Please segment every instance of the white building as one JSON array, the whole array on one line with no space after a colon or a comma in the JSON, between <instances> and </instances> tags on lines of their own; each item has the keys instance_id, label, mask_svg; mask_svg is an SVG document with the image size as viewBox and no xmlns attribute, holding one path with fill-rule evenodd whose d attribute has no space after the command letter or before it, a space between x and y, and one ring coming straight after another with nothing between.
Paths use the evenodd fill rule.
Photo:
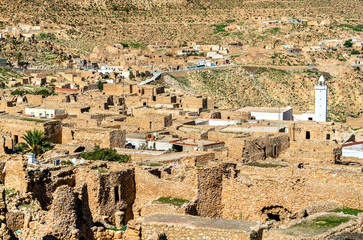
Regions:
<instances>
[{"instance_id":1,"label":"white building","mask_svg":"<svg viewBox=\"0 0 363 240\"><path fill-rule=\"evenodd\" d=\"M293 108L288 106L288 107L279 108L265 107L245 107L241 109L240 109L236 111L245 112L250 112L253 117L257 120L293 120Z\"/></svg>"},{"instance_id":2,"label":"white building","mask_svg":"<svg viewBox=\"0 0 363 240\"><path fill-rule=\"evenodd\" d=\"M328 87L325 83L325 79L322 75L319 79L318 83L315 87L315 112L313 113L310 112L304 113L300 115L294 115L294 120L299 120L303 121L312 120L320 122L326 122L327 120L327 103Z\"/></svg>"},{"instance_id":3,"label":"white building","mask_svg":"<svg viewBox=\"0 0 363 240\"><path fill-rule=\"evenodd\" d=\"M42 118L48 118L46 119L54 118L57 116L65 115L65 113L66 113L64 109L58 109L40 108L25 108L25 115L29 115L33 117Z\"/></svg>"},{"instance_id":4,"label":"white building","mask_svg":"<svg viewBox=\"0 0 363 240\"><path fill-rule=\"evenodd\" d=\"M327 120L327 103L328 87L325 83L325 80L323 76L322 76L319 78L318 85L315 85L315 118L314 120L321 122L326 122Z\"/></svg>"}]
</instances>

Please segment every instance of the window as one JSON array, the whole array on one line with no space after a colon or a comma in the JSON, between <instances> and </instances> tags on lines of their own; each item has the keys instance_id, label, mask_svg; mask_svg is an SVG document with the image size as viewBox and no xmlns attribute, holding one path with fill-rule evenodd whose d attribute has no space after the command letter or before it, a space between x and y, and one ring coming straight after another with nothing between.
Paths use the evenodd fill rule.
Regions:
<instances>
[{"instance_id":1,"label":"window","mask_svg":"<svg viewBox=\"0 0 363 240\"><path fill-rule=\"evenodd\" d=\"M310 139L310 131L306 131L306 139Z\"/></svg>"},{"instance_id":2,"label":"window","mask_svg":"<svg viewBox=\"0 0 363 240\"><path fill-rule=\"evenodd\" d=\"M326 134L326 140L330 140L331 137L330 134Z\"/></svg>"}]
</instances>

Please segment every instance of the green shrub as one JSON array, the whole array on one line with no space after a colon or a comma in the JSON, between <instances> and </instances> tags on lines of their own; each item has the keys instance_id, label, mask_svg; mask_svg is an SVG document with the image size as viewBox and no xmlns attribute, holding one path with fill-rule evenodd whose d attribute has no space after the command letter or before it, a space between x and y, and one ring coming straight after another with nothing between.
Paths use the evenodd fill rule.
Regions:
<instances>
[{"instance_id":1,"label":"green shrub","mask_svg":"<svg viewBox=\"0 0 363 240\"><path fill-rule=\"evenodd\" d=\"M338 213L343 212L344 214L353 215L357 216L359 214L357 213L363 212L363 210L359 209L355 209L347 207L342 207L344 208L340 208L330 211L332 212L336 212Z\"/></svg>"},{"instance_id":2,"label":"green shrub","mask_svg":"<svg viewBox=\"0 0 363 240\"><path fill-rule=\"evenodd\" d=\"M73 165L72 161L68 160L66 161L61 161L61 165Z\"/></svg>"},{"instance_id":3,"label":"green shrub","mask_svg":"<svg viewBox=\"0 0 363 240\"><path fill-rule=\"evenodd\" d=\"M286 166L278 164L262 163L254 162L250 162L252 163L247 163L246 165L255 167L266 168L277 168L286 167Z\"/></svg>"},{"instance_id":4,"label":"green shrub","mask_svg":"<svg viewBox=\"0 0 363 240\"><path fill-rule=\"evenodd\" d=\"M15 151L19 152L23 152L27 149L27 145L24 143L17 143L19 144L15 145L14 150L15 148Z\"/></svg>"},{"instance_id":5,"label":"green shrub","mask_svg":"<svg viewBox=\"0 0 363 240\"><path fill-rule=\"evenodd\" d=\"M82 153L81 156L82 157L87 160L102 160L106 161L123 162L123 163L128 162L131 160L131 156L130 155L118 154L116 150L115 149L107 148L102 149L96 146L92 152Z\"/></svg>"},{"instance_id":6,"label":"green shrub","mask_svg":"<svg viewBox=\"0 0 363 240\"><path fill-rule=\"evenodd\" d=\"M344 46L348 48L352 47L353 46L352 39L348 39L350 40L345 41Z\"/></svg>"},{"instance_id":7,"label":"green shrub","mask_svg":"<svg viewBox=\"0 0 363 240\"><path fill-rule=\"evenodd\" d=\"M102 81L98 81L98 82L97 86L100 91L104 91L103 90L104 83Z\"/></svg>"},{"instance_id":8,"label":"green shrub","mask_svg":"<svg viewBox=\"0 0 363 240\"><path fill-rule=\"evenodd\" d=\"M185 203L188 203L189 201L190 200L176 198L168 197L160 197L160 198L155 201L155 202L165 204L171 204L175 206L180 207Z\"/></svg>"},{"instance_id":9,"label":"green shrub","mask_svg":"<svg viewBox=\"0 0 363 240\"><path fill-rule=\"evenodd\" d=\"M361 53L357 50L353 49L351 52L352 55L358 55Z\"/></svg>"}]
</instances>

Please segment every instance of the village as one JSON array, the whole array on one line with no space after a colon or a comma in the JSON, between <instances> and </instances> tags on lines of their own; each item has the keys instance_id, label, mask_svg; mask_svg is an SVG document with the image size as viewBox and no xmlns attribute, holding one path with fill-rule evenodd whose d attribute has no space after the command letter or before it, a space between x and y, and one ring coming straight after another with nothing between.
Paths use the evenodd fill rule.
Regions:
<instances>
[{"instance_id":1,"label":"village","mask_svg":"<svg viewBox=\"0 0 363 240\"><path fill-rule=\"evenodd\" d=\"M10 82L13 88L2 90L0 109L3 196L6 205L3 209L2 236L12 235L20 239L30 239L36 236L54 236L59 239L165 239L185 239L191 231L215 239L226 236L230 239L283 239L312 236L325 237L360 231L362 224L362 214L354 215L334 213L337 209L350 209L360 212L363 204L362 173L361 129L362 119L349 118L346 123L327 122L327 108L328 86L323 75L315 82L315 111L295 114L293 107L246 107L238 109L219 109L211 98L189 94L181 94L152 81L133 84L115 72L106 73L110 79L104 79L102 73L94 70L37 71ZM346 223L329 228L317 230L308 235L295 226L322 218L336 218ZM52 146L38 153L25 153L27 138L41 132ZM315 182L322 178L326 179L317 186ZM214 218L223 218L225 222L219 222Z\"/></svg>"},{"instance_id":2,"label":"village","mask_svg":"<svg viewBox=\"0 0 363 240\"><path fill-rule=\"evenodd\" d=\"M0 82L0 238L5 240L20 239L52 240L56 239L87 240L195 240L203 239L254 240L304 239L355 240L363 239L363 112L362 86L363 48L362 26L353 11L348 23L326 14L325 6L307 10L310 14L296 13L294 9L276 11L266 8L242 8L226 18L218 8L209 8L188 0L183 5L193 4L189 16L178 19L182 6L174 9L170 3L152 1L133 6L108 5L102 1L75 3L69 1L64 8L69 8L65 18L60 22L61 11L51 17L34 18L30 15L8 15L0 8ZM184 29L185 38L173 37L173 25ZM53 14L59 3L39 3ZM149 19L162 19L165 4L170 22ZM27 5L21 1L10 6L19 9ZM129 39L122 34L131 32ZM225 8L225 14L234 12ZM43 9L40 14L49 14Z\"/></svg>"}]
</instances>

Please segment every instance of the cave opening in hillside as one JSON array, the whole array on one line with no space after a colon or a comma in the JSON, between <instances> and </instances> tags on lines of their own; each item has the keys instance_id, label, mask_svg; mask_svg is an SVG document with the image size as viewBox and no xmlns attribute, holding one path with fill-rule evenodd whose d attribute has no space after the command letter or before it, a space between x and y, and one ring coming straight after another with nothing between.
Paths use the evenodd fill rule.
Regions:
<instances>
[{"instance_id":1,"label":"cave opening in hillside","mask_svg":"<svg viewBox=\"0 0 363 240\"><path fill-rule=\"evenodd\" d=\"M268 219L277 221L281 221L280 216L279 214L267 213L267 215Z\"/></svg>"}]
</instances>

